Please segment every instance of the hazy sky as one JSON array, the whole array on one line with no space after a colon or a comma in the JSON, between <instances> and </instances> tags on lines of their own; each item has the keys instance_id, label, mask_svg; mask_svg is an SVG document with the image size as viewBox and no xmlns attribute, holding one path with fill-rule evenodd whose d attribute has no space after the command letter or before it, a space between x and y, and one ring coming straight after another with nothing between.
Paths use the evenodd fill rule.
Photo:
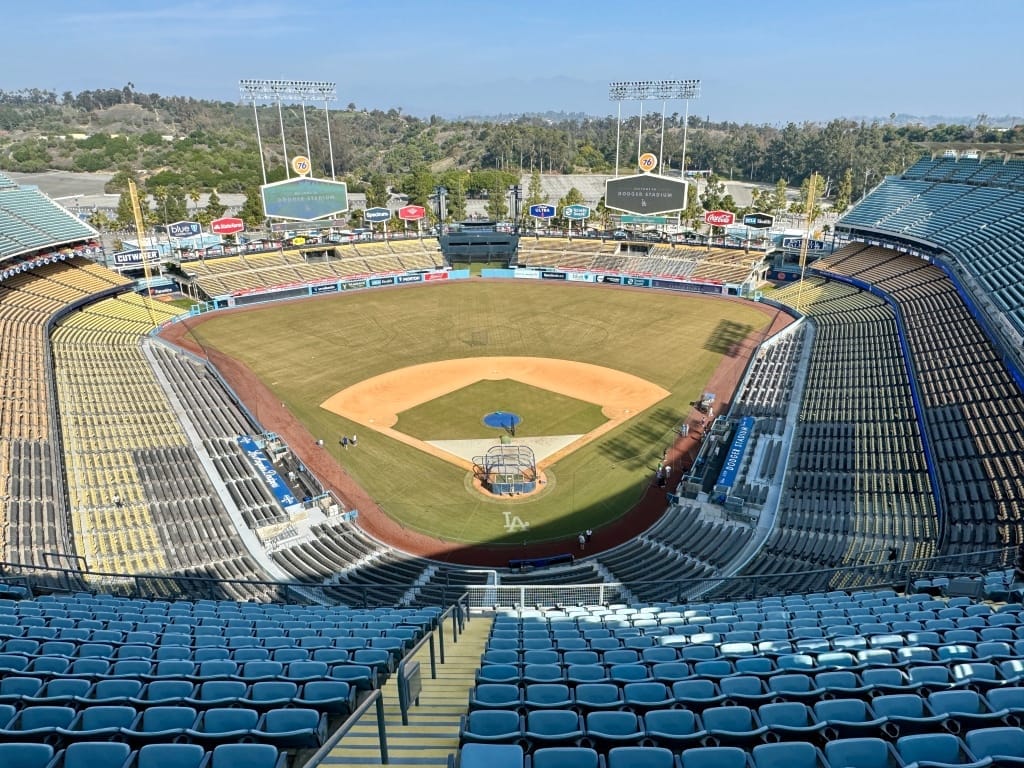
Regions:
<instances>
[{"instance_id":1,"label":"hazy sky","mask_svg":"<svg viewBox=\"0 0 1024 768\"><path fill-rule=\"evenodd\" d=\"M92 0L4 2L4 62L0 70L0 89L41 88L58 92L134 85L138 91L236 101L241 77L336 81L339 107L400 108L409 114L446 116L555 111L613 114L616 106L607 100L610 80L700 78L704 92L690 113L742 122L769 123L905 113L924 116L1024 115L1024 89L1019 85L1024 63L1024 0L785 0L663 0L386 0L306 0L288 3L265 0ZM623 115L635 114L637 104L624 104ZM683 109L682 103L669 103L669 112Z\"/></svg>"}]
</instances>

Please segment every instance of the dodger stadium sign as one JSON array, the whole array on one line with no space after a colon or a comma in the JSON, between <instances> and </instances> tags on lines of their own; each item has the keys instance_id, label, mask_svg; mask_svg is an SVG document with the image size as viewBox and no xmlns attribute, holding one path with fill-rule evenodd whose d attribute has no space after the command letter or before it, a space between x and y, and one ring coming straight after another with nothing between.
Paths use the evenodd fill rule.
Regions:
<instances>
[{"instance_id":1,"label":"dodger stadium sign","mask_svg":"<svg viewBox=\"0 0 1024 768\"><path fill-rule=\"evenodd\" d=\"M686 207L686 184L682 181L648 173L608 180L606 184L605 204L609 208L639 214L656 214L682 210Z\"/></svg>"}]
</instances>

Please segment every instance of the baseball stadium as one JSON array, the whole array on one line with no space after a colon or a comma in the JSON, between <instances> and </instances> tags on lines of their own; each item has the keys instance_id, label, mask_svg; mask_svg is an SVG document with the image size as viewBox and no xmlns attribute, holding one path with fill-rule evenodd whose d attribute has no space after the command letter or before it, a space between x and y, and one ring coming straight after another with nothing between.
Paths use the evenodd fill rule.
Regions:
<instances>
[{"instance_id":1,"label":"baseball stadium","mask_svg":"<svg viewBox=\"0 0 1024 768\"><path fill-rule=\"evenodd\" d=\"M1024 588L1013 562L1024 541L1024 289L1024 160L927 154L884 180L836 222L834 242L797 274L774 274L765 248L474 231L314 246L279 246L181 264L180 290L196 299L188 306L155 298L144 281L102 258L98 232L36 188L0 178L0 765L274 766L375 765L686 767L1018 765L1024 757Z\"/></svg>"}]
</instances>

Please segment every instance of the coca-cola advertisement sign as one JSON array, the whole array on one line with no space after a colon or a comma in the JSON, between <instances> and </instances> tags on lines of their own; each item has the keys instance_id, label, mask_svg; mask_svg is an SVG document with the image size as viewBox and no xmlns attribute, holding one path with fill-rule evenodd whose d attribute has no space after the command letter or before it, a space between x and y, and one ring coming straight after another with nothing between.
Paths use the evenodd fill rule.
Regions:
<instances>
[{"instance_id":1,"label":"coca-cola advertisement sign","mask_svg":"<svg viewBox=\"0 0 1024 768\"><path fill-rule=\"evenodd\" d=\"M707 211L704 216L704 220L708 225L723 227L733 224L735 220L735 216L732 212L720 210Z\"/></svg>"}]
</instances>

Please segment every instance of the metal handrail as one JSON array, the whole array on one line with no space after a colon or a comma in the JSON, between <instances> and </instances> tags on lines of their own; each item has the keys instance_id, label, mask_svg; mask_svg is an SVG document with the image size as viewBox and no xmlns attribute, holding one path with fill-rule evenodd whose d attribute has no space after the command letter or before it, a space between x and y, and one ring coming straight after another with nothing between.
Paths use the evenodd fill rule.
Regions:
<instances>
[{"instance_id":1,"label":"metal handrail","mask_svg":"<svg viewBox=\"0 0 1024 768\"><path fill-rule=\"evenodd\" d=\"M405 653L396 670L397 685L400 711L403 725L408 725L408 712L412 703L408 701L406 686L406 671L408 664L412 662L413 658L425 644L429 644L430 675L432 680L437 678L435 653L434 630L426 634ZM446 619L450 614L452 621L453 643L457 643L459 631L469 614L468 606L469 596L468 592L464 592L452 605L438 616L436 629L440 642L440 660L443 665L445 660L444 624Z\"/></svg>"},{"instance_id":2,"label":"metal handrail","mask_svg":"<svg viewBox=\"0 0 1024 768\"><path fill-rule=\"evenodd\" d=\"M389 756L387 743L386 722L382 692L379 688L371 691L335 732L331 734L322 746L303 764L302 768L316 768L348 733L369 709L371 705L376 705L376 712L380 758L383 764L389 764Z\"/></svg>"}]
</instances>

